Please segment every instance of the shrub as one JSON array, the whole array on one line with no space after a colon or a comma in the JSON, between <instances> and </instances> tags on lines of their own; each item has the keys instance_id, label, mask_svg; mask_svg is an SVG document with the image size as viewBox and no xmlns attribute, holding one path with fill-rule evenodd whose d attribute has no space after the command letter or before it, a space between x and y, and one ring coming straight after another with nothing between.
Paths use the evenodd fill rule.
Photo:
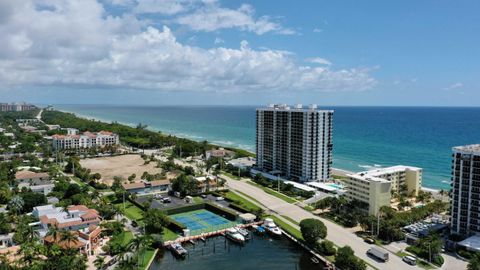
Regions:
<instances>
[{"instance_id":1,"label":"shrub","mask_svg":"<svg viewBox=\"0 0 480 270\"><path fill-rule=\"evenodd\" d=\"M334 242L332 242L328 240L325 240L320 243L317 243L315 247L315 250L322 254L326 256L331 256L336 254L336 249L333 243Z\"/></svg>"}]
</instances>

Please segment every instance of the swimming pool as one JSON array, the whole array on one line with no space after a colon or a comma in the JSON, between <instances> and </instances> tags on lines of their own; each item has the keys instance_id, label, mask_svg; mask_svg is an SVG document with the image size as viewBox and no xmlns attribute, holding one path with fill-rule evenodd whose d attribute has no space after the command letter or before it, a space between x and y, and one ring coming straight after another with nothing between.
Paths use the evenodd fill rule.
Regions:
<instances>
[{"instance_id":1,"label":"swimming pool","mask_svg":"<svg viewBox=\"0 0 480 270\"><path fill-rule=\"evenodd\" d=\"M174 220L183 224L190 230L191 235L198 234L204 232L217 230L235 226L237 223L229 220L205 209L190 211L169 216Z\"/></svg>"},{"instance_id":2,"label":"swimming pool","mask_svg":"<svg viewBox=\"0 0 480 270\"><path fill-rule=\"evenodd\" d=\"M338 189L342 189L345 188L341 185L333 183L329 183L325 185Z\"/></svg>"}]
</instances>

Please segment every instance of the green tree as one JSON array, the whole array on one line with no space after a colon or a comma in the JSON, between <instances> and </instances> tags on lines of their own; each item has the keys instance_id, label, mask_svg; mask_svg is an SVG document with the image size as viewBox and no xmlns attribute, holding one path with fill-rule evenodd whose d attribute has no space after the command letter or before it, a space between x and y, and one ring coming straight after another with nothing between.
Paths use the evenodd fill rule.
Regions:
<instances>
[{"instance_id":1,"label":"green tree","mask_svg":"<svg viewBox=\"0 0 480 270\"><path fill-rule=\"evenodd\" d=\"M102 256L97 256L95 260L94 261L94 266L98 269L102 269L105 265L105 258Z\"/></svg>"},{"instance_id":2,"label":"green tree","mask_svg":"<svg viewBox=\"0 0 480 270\"><path fill-rule=\"evenodd\" d=\"M326 256L331 256L336 254L336 249L333 243L334 242L332 242L328 240L324 240L321 242L316 244L315 249L322 254Z\"/></svg>"},{"instance_id":3,"label":"green tree","mask_svg":"<svg viewBox=\"0 0 480 270\"><path fill-rule=\"evenodd\" d=\"M148 209L144 214L144 220L146 233L154 233L161 234L163 230L164 226L168 224L166 216L161 210L154 208L150 209Z\"/></svg>"},{"instance_id":4,"label":"green tree","mask_svg":"<svg viewBox=\"0 0 480 270\"><path fill-rule=\"evenodd\" d=\"M480 253L476 252L470 260L467 266L467 269L470 270L480 270Z\"/></svg>"},{"instance_id":5,"label":"green tree","mask_svg":"<svg viewBox=\"0 0 480 270\"><path fill-rule=\"evenodd\" d=\"M327 233L327 229L323 222L317 219L309 218L311 219L305 219L300 222L300 228L302 235L306 242L310 245L314 245L320 238L322 239L326 237Z\"/></svg>"},{"instance_id":6,"label":"green tree","mask_svg":"<svg viewBox=\"0 0 480 270\"><path fill-rule=\"evenodd\" d=\"M354 255L354 251L349 246L345 246L343 247L338 249L337 254L335 258L335 266L343 270L366 270L367 267L365 262Z\"/></svg>"}]
</instances>

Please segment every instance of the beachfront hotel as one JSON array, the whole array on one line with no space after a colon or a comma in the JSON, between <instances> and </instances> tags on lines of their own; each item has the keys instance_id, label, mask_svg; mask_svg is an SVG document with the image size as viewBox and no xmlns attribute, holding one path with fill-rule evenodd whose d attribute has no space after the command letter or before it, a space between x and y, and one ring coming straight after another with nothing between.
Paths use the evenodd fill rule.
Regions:
<instances>
[{"instance_id":1,"label":"beachfront hotel","mask_svg":"<svg viewBox=\"0 0 480 270\"><path fill-rule=\"evenodd\" d=\"M399 165L391 167L380 168L358 173L359 174L363 174L367 176L373 177L377 177L392 182L392 190L396 192L401 191L403 186L406 190L409 195L417 196L421 188L422 184L422 169L417 167Z\"/></svg>"},{"instance_id":2,"label":"beachfront hotel","mask_svg":"<svg viewBox=\"0 0 480 270\"><path fill-rule=\"evenodd\" d=\"M452 174L451 211L451 232L463 235L480 234L480 144L475 145L459 146L453 148Z\"/></svg>"},{"instance_id":3,"label":"beachfront hotel","mask_svg":"<svg viewBox=\"0 0 480 270\"><path fill-rule=\"evenodd\" d=\"M265 108L258 108L256 111L256 170L260 171L266 174L300 182L324 181L330 178L331 165L332 161L332 126L333 110L318 110L316 105L310 105L307 109L301 105L297 105L292 108L284 104L282 105L270 105Z\"/></svg>"},{"instance_id":4,"label":"beachfront hotel","mask_svg":"<svg viewBox=\"0 0 480 270\"><path fill-rule=\"evenodd\" d=\"M377 215L381 206L390 206L392 182L388 181L388 180L362 173L356 174L347 174L348 178L344 179L343 182L345 186L345 196L351 200L357 200L363 204L358 206L372 215Z\"/></svg>"},{"instance_id":5,"label":"beachfront hotel","mask_svg":"<svg viewBox=\"0 0 480 270\"><path fill-rule=\"evenodd\" d=\"M81 133L83 134L78 134L78 130L72 129L68 129L68 135L59 135L57 134L52 136L52 141L53 149L57 150L70 149L90 148L97 147L102 147L110 145L119 145L119 136L114 133L106 131L101 131L97 133L87 132Z\"/></svg>"}]
</instances>

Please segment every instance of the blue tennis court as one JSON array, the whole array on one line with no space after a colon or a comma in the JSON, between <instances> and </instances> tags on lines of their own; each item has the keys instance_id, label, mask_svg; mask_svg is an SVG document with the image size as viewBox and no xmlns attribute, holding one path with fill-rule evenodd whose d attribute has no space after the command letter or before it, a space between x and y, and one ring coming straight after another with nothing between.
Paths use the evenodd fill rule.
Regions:
<instances>
[{"instance_id":1,"label":"blue tennis court","mask_svg":"<svg viewBox=\"0 0 480 270\"><path fill-rule=\"evenodd\" d=\"M233 222L205 209L191 211L187 212L173 215L169 216L178 222L183 224L191 231L196 231L200 230L204 231L209 230L215 230L224 227L228 225L230 226Z\"/></svg>"}]
</instances>

